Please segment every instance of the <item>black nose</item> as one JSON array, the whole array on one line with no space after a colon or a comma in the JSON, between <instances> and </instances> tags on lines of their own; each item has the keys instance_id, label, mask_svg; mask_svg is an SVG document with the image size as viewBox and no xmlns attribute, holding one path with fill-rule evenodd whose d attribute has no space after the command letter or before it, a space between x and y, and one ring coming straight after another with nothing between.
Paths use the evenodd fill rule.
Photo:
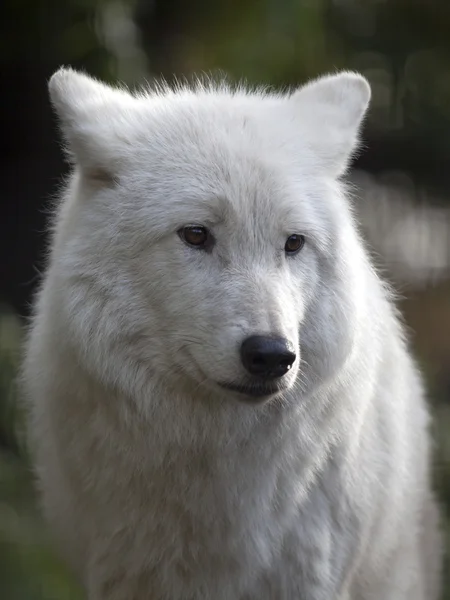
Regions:
<instances>
[{"instance_id":1,"label":"black nose","mask_svg":"<svg viewBox=\"0 0 450 600\"><path fill-rule=\"evenodd\" d=\"M286 338L271 336L259 336L255 335L248 338L241 344L241 359L243 364L247 371L253 375L268 379L273 379L281 377L287 373L295 361L296 355L292 345Z\"/></svg>"}]
</instances>

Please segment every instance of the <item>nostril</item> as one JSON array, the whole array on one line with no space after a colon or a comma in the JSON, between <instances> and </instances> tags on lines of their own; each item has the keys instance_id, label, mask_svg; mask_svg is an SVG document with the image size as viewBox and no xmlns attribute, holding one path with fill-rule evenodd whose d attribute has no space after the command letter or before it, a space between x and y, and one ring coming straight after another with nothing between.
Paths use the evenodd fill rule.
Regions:
<instances>
[{"instance_id":1,"label":"nostril","mask_svg":"<svg viewBox=\"0 0 450 600\"><path fill-rule=\"evenodd\" d=\"M289 370L293 363L291 357L288 358L285 358L280 360L280 366L285 367Z\"/></svg>"},{"instance_id":2,"label":"nostril","mask_svg":"<svg viewBox=\"0 0 450 600\"><path fill-rule=\"evenodd\" d=\"M296 359L296 355L290 342L284 338L275 336L251 336L242 342L241 351L241 358L243 365L250 374L261 377L274 379L283 376L290 370Z\"/></svg>"}]
</instances>

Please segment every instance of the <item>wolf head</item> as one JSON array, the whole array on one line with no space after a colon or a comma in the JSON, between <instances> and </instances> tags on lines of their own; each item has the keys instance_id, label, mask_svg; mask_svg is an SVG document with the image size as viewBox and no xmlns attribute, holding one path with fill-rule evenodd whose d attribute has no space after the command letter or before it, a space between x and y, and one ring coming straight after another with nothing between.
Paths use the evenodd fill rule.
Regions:
<instances>
[{"instance_id":1,"label":"wolf head","mask_svg":"<svg viewBox=\"0 0 450 600\"><path fill-rule=\"evenodd\" d=\"M363 76L347 72L318 79L285 96L210 85L133 94L124 89L114 89L70 69L61 69L50 80L50 92L75 169L59 213L49 278L58 292L58 315L79 359L94 376L133 395L157 384L195 393L223 395L244 400L267 399L293 389L305 392L336 374L351 353L357 333L364 274L363 255L339 178L347 168L370 97L370 88Z\"/></svg>"}]
</instances>

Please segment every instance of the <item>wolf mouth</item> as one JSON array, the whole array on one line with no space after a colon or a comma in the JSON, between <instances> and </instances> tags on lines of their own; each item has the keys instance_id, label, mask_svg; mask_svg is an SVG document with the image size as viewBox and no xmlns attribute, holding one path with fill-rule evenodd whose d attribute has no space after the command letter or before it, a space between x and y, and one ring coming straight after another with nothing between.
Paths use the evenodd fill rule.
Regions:
<instances>
[{"instance_id":1,"label":"wolf mouth","mask_svg":"<svg viewBox=\"0 0 450 600\"><path fill-rule=\"evenodd\" d=\"M256 399L263 399L279 394L288 388L285 386L262 383L241 384L233 383L219 382L218 385L224 389L235 392L241 395Z\"/></svg>"}]
</instances>

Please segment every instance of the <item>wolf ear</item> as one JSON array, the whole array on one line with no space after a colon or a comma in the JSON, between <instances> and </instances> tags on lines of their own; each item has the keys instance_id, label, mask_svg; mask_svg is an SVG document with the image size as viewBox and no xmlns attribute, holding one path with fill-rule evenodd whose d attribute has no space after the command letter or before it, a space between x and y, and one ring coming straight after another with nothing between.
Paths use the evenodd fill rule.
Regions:
<instances>
[{"instance_id":1,"label":"wolf ear","mask_svg":"<svg viewBox=\"0 0 450 600\"><path fill-rule=\"evenodd\" d=\"M72 160L84 170L87 175L103 180L113 179L125 156L127 144L131 144L126 135L127 128L123 126L127 118L127 109L136 101L126 90L114 89L84 74L68 68L61 68L49 80L49 90L52 103L56 111L67 146L68 153Z\"/></svg>"},{"instance_id":2,"label":"wolf ear","mask_svg":"<svg viewBox=\"0 0 450 600\"><path fill-rule=\"evenodd\" d=\"M302 134L306 143L310 146L319 162L320 167L325 168L332 176L341 176L347 168L353 152L357 149L359 130L370 101L371 91L369 84L365 78L359 74L350 72L343 72L338 74L325 76L310 82L298 90L288 100L295 105L296 114L300 117L302 125Z\"/></svg>"}]
</instances>

